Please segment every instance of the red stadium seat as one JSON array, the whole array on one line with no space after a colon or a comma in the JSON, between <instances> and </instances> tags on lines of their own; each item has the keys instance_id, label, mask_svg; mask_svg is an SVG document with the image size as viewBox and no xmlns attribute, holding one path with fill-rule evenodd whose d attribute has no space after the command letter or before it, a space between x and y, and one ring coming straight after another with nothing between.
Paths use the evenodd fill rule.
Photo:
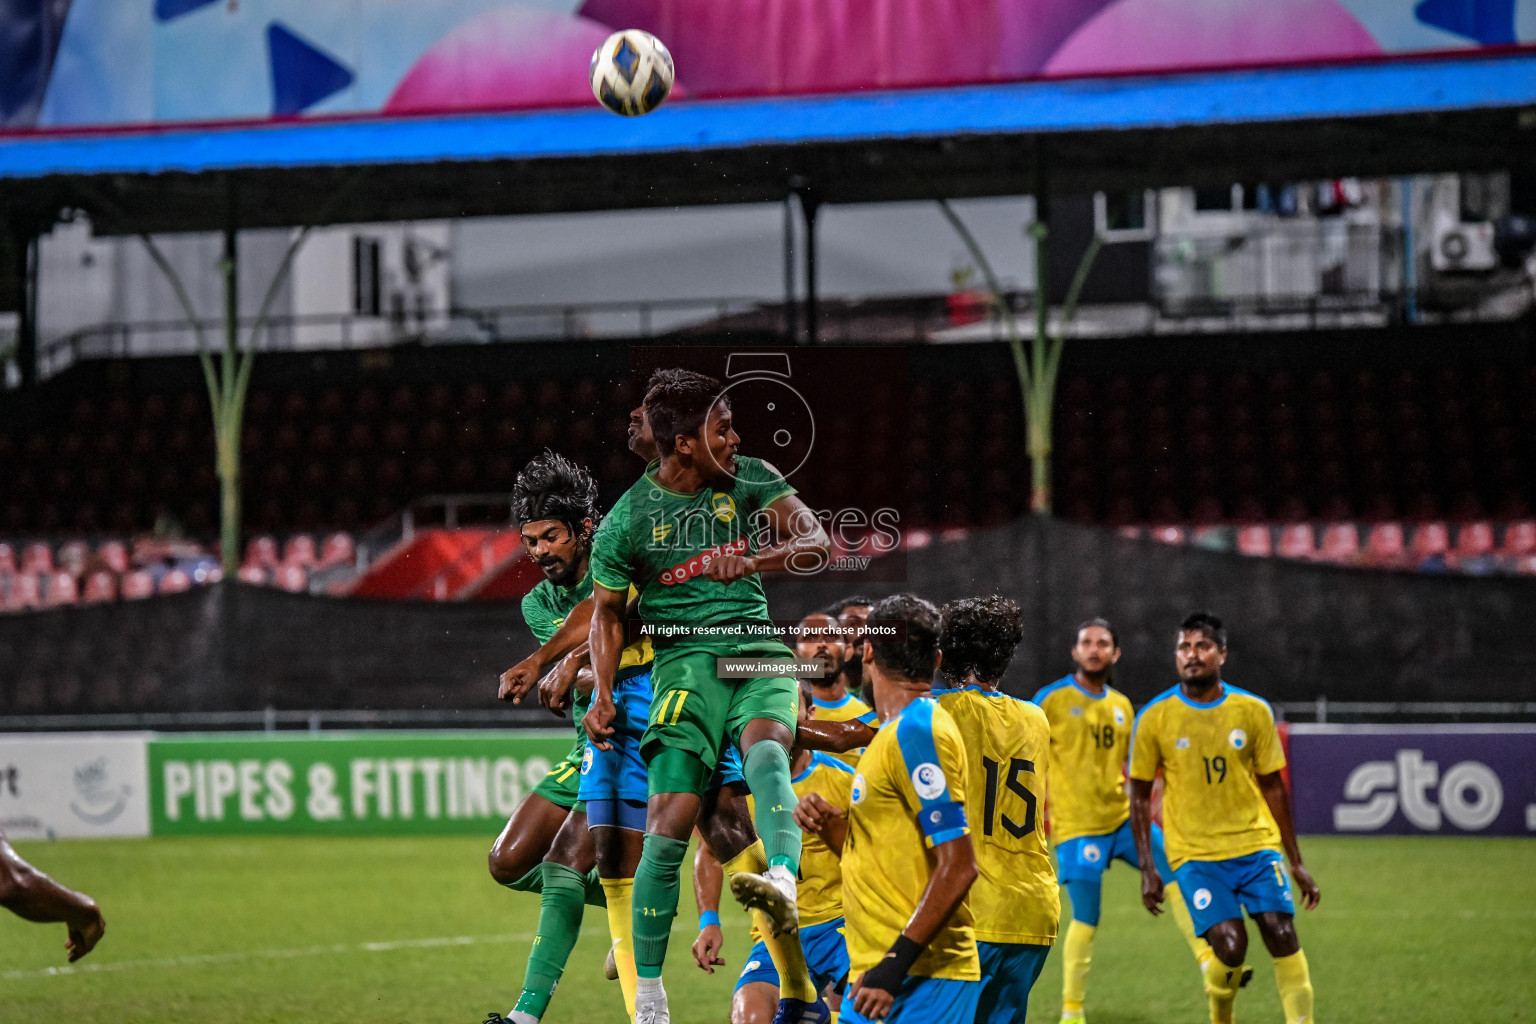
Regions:
<instances>
[{"instance_id":1,"label":"red stadium seat","mask_svg":"<svg viewBox=\"0 0 1536 1024\"><path fill-rule=\"evenodd\" d=\"M247 545L245 563L265 567L274 567L279 563L278 546L276 540L269 536L258 536L251 539Z\"/></svg>"},{"instance_id":2,"label":"red stadium seat","mask_svg":"<svg viewBox=\"0 0 1536 1024\"><path fill-rule=\"evenodd\" d=\"M1153 540L1167 544L1184 544L1186 539L1186 533L1183 527L1171 525L1149 527L1148 536Z\"/></svg>"},{"instance_id":3,"label":"red stadium seat","mask_svg":"<svg viewBox=\"0 0 1536 1024\"><path fill-rule=\"evenodd\" d=\"M355 546L352 536L345 532L335 532L326 537L322 550L320 561L321 566L328 567L346 564L352 562L355 558Z\"/></svg>"},{"instance_id":4,"label":"red stadium seat","mask_svg":"<svg viewBox=\"0 0 1536 1024\"><path fill-rule=\"evenodd\" d=\"M1520 556L1536 553L1536 521L1528 520L1518 520L1508 524L1505 529L1501 552L1507 555Z\"/></svg>"},{"instance_id":5,"label":"red stadium seat","mask_svg":"<svg viewBox=\"0 0 1536 1024\"><path fill-rule=\"evenodd\" d=\"M1292 523L1281 528L1276 554L1280 557L1294 559L1310 559L1316 554L1314 533L1311 525L1306 523Z\"/></svg>"},{"instance_id":6,"label":"red stadium seat","mask_svg":"<svg viewBox=\"0 0 1536 1024\"><path fill-rule=\"evenodd\" d=\"M122 574L128 571L129 567L128 547L120 540L104 541L97 549L97 554L102 560L114 573Z\"/></svg>"},{"instance_id":7,"label":"red stadium seat","mask_svg":"<svg viewBox=\"0 0 1536 1024\"><path fill-rule=\"evenodd\" d=\"M1357 528L1353 523L1331 523L1324 527L1322 544L1319 554L1321 560L1333 563L1342 564L1353 562L1359 554L1359 540Z\"/></svg>"},{"instance_id":8,"label":"red stadium seat","mask_svg":"<svg viewBox=\"0 0 1536 1024\"><path fill-rule=\"evenodd\" d=\"M162 594L169 594L185 592L191 588L192 581L189 575L183 570L179 568L175 568L166 573L160 580L158 592Z\"/></svg>"},{"instance_id":9,"label":"red stadium seat","mask_svg":"<svg viewBox=\"0 0 1536 1024\"><path fill-rule=\"evenodd\" d=\"M78 603L79 597L77 585L73 576L67 572L60 571L46 575L46 589L43 603L45 607L56 607Z\"/></svg>"},{"instance_id":10,"label":"red stadium seat","mask_svg":"<svg viewBox=\"0 0 1536 1024\"><path fill-rule=\"evenodd\" d=\"M5 594L4 608L11 611L37 608L42 605L42 589L39 576L33 573L20 573L10 577L10 584Z\"/></svg>"},{"instance_id":11,"label":"red stadium seat","mask_svg":"<svg viewBox=\"0 0 1536 1024\"><path fill-rule=\"evenodd\" d=\"M291 564L286 564L279 567L273 575L273 585L281 589L295 593L301 593L307 591L308 575L303 567Z\"/></svg>"},{"instance_id":12,"label":"red stadium seat","mask_svg":"<svg viewBox=\"0 0 1536 1024\"><path fill-rule=\"evenodd\" d=\"M9 543L0 542L0 573L13 573L17 571L17 564L14 550Z\"/></svg>"},{"instance_id":13,"label":"red stadium seat","mask_svg":"<svg viewBox=\"0 0 1536 1024\"><path fill-rule=\"evenodd\" d=\"M1411 553L1415 556L1421 558L1446 554L1449 548L1449 534L1445 522L1432 521L1418 524L1414 529L1411 548Z\"/></svg>"},{"instance_id":14,"label":"red stadium seat","mask_svg":"<svg viewBox=\"0 0 1536 1024\"><path fill-rule=\"evenodd\" d=\"M257 564L248 563L241 566L236 577L243 583L256 586L265 586L268 582L269 574L267 569Z\"/></svg>"},{"instance_id":15,"label":"red stadium seat","mask_svg":"<svg viewBox=\"0 0 1536 1024\"><path fill-rule=\"evenodd\" d=\"M132 571L125 575L122 580L120 594L124 600L136 600L146 598L154 594L154 580L148 571L140 569Z\"/></svg>"},{"instance_id":16,"label":"red stadium seat","mask_svg":"<svg viewBox=\"0 0 1536 1024\"><path fill-rule=\"evenodd\" d=\"M1240 554L1253 557L1267 557L1273 553L1273 545L1269 527L1264 525L1251 525L1240 527L1237 532L1236 545Z\"/></svg>"},{"instance_id":17,"label":"red stadium seat","mask_svg":"<svg viewBox=\"0 0 1536 1024\"><path fill-rule=\"evenodd\" d=\"M317 561L315 544L313 538L307 534L297 534L290 538L284 547L282 561L284 565L291 565L306 567L314 565Z\"/></svg>"},{"instance_id":18,"label":"red stadium seat","mask_svg":"<svg viewBox=\"0 0 1536 1024\"><path fill-rule=\"evenodd\" d=\"M1494 550L1495 540L1492 524L1485 521L1478 521L1463 524L1458 531L1454 554L1460 557L1475 557L1489 554Z\"/></svg>"},{"instance_id":19,"label":"red stadium seat","mask_svg":"<svg viewBox=\"0 0 1536 1024\"><path fill-rule=\"evenodd\" d=\"M1406 557L1406 548L1404 532L1401 524L1394 522L1376 523L1371 529L1368 535L1365 559L1368 564L1380 567L1387 567L1401 565Z\"/></svg>"},{"instance_id":20,"label":"red stadium seat","mask_svg":"<svg viewBox=\"0 0 1536 1024\"><path fill-rule=\"evenodd\" d=\"M112 572L102 570L90 574L86 579L83 593L81 597L81 603L90 604L109 602L116 600L117 596L117 576Z\"/></svg>"},{"instance_id":21,"label":"red stadium seat","mask_svg":"<svg viewBox=\"0 0 1536 1024\"><path fill-rule=\"evenodd\" d=\"M78 540L72 540L61 545L58 551L57 564L59 568L77 576L83 572L85 562L90 553L88 545Z\"/></svg>"},{"instance_id":22,"label":"red stadium seat","mask_svg":"<svg viewBox=\"0 0 1536 1024\"><path fill-rule=\"evenodd\" d=\"M23 552L20 571L25 574L47 573L53 571L54 567L52 551L47 543L35 542L26 546Z\"/></svg>"}]
</instances>

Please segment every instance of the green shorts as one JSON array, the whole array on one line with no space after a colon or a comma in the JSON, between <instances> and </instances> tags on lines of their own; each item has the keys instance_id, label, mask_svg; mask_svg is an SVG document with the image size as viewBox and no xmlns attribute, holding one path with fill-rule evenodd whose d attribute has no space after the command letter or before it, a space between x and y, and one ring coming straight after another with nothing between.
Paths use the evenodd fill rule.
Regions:
<instances>
[{"instance_id":1,"label":"green shorts","mask_svg":"<svg viewBox=\"0 0 1536 1024\"><path fill-rule=\"evenodd\" d=\"M546 776L533 790L534 794L568 811L577 805L583 759L585 752L585 741L578 740L566 757L554 766Z\"/></svg>"},{"instance_id":2,"label":"green shorts","mask_svg":"<svg viewBox=\"0 0 1536 1024\"><path fill-rule=\"evenodd\" d=\"M723 680L716 675L717 657L794 658L793 653L780 642L758 641L748 643L692 646L680 651L657 651L652 676L653 695L649 724L642 738L641 753L651 775L649 792L699 792L695 779L697 771L675 779L657 779L652 763L662 749L685 751L698 760L706 780L728 747L738 746L742 732L750 721L763 718L782 724L793 733L798 722L799 686L789 670L785 675Z\"/></svg>"}]
</instances>

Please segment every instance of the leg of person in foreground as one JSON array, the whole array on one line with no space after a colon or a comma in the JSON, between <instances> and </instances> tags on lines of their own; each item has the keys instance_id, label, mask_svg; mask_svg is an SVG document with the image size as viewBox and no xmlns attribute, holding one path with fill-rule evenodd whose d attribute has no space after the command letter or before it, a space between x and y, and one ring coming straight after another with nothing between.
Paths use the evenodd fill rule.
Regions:
<instances>
[{"instance_id":1,"label":"leg of person in foreground","mask_svg":"<svg viewBox=\"0 0 1536 1024\"><path fill-rule=\"evenodd\" d=\"M521 993L514 1008L506 1019L514 1024L537 1024L545 1014L579 934L595 855L585 812L573 810L567 817L542 865L541 905L538 928L528 960Z\"/></svg>"},{"instance_id":2,"label":"leg of person in foreground","mask_svg":"<svg viewBox=\"0 0 1536 1024\"><path fill-rule=\"evenodd\" d=\"M635 1017L636 966L632 927L634 878L641 858L644 835L644 805L632 806L626 801L614 801L620 806L615 810L589 805L589 822L597 813L604 824L593 824L592 830L597 859L598 874L606 897L609 928L613 943L610 955L613 980L620 981L627 1012L631 1019Z\"/></svg>"},{"instance_id":3,"label":"leg of person in foreground","mask_svg":"<svg viewBox=\"0 0 1536 1024\"><path fill-rule=\"evenodd\" d=\"M38 923L65 923L67 930L68 962L73 963L90 952L103 936L105 923L96 903L88 896L61 885L20 857L0 832L0 905L23 919Z\"/></svg>"}]
</instances>

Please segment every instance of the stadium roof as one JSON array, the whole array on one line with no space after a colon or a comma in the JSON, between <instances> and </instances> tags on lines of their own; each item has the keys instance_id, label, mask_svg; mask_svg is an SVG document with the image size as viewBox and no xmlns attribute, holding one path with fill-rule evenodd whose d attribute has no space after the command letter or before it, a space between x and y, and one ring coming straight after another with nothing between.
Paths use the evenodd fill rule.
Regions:
<instances>
[{"instance_id":1,"label":"stadium roof","mask_svg":"<svg viewBox=\"0 0 1536 1024\"><path fill-rule=\"evenodd\" d=\"M206 230L226 223L230 182L239 197L239 223L246 227L762 201L781 199L793 178L806 179L827 202L855 202L1031 192L1038 153L1052 186L1077 192L1101 188L1529 167L1536 163L1536 53L1510 53L1360 64L1051 81L863 94L675 103L648 117L621 120L597 108L395 119L301 120L230 126L164 126L128 131L15 135L0 139L0 205L18 214L82 207L100 232Z\"/></svg>"}]
</instances>

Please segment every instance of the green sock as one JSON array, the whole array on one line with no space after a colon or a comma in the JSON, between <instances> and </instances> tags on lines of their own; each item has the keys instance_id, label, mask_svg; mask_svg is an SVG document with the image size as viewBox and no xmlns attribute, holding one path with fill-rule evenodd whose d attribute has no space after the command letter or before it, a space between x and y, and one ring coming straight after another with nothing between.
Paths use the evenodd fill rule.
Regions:
<instances>
[{"instance_id":1,"label":"green sock","mask_svg":"<svg viewBox=\"0 0 1536 1024\"><path fill-rule=\"evenodd\" d=\"M584 908L586 876L560 864L546 863L541 866L544 875L538 929L528 961L522 992L514 1009L537 1017L543 1017L579 934Z\"/></svg>"},{"instance_id":2,"label":"green sock","mask_svg":"<svg viewBox=\"0 0 1536 1024\"><path fill-rule=\"evenodd\" d=\"M760 740L748 750L743 760L743 775L755 801L754 825L764 844L770 866L784 866L792 873L798 874L801 851L802 835L793 815L797 800L793 787L788 754L778 742Z\"/></svg>"},{"instance_id":3,"label":"green sock","mask_svg":"<svg viewBox=\"0 0 1536 1024\"><path fill-rule=\"evenodd\" d=\"M606 894L595 866L585 877L585 888L584 901L587 906L606 908L607 904Z\"/></svg>"},{"instance_id":4,"label":"green sock","mask_svg":"<svg viewBox=\"0 0 1536 1024\"><path fill-rule=\"evenodd\" d=\"M656 834L646 833L642 855L636 874L633 891L633 935L637 974L641 978L660 978L672 925L678 907L681 867L687 853L688 842Z\"/></svg>"},{"instance_id":5,"label":"green sock","mask_svg":"<svg viewBox=\"0 0 1536 1024\"><path fill-rule=\"evenodd\" d=\"M504 883L504 887L514 891L529 892L537 894L541 893L543 887L542 864L536 864L533 868L516 880L510 883Z\"/></svg>"}]
</instances>

